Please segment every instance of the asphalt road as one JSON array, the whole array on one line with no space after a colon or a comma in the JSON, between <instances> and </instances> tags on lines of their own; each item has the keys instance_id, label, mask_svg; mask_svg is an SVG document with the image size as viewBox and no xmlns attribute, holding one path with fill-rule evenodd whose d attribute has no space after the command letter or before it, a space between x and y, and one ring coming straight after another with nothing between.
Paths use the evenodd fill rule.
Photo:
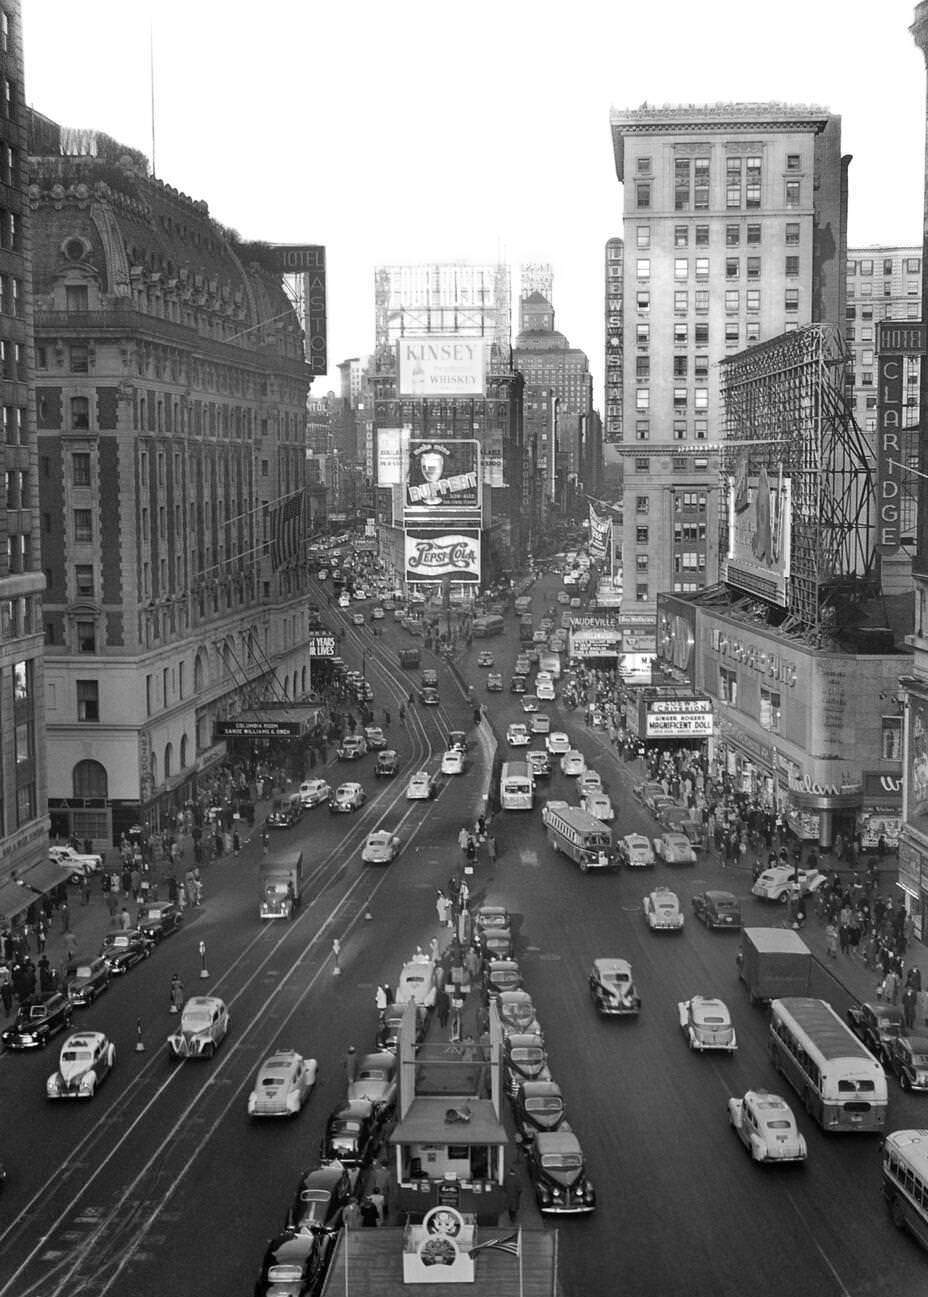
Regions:
<instances>
[{"instance_id":1,"label":"asphalt road","mask_svg":"<svg viewBox=\"0 0 928 1297\"><path fill-rule=\"evenodd\" d=\"M302 845L311 870L307 902L293 924L262 924L257 916L257 843L207 871L205 909L76 1021L110 1032L119 1051L115 1070L90 1105L45 1105L44 1078L54 1067L58 1041L38 1056L0 1056L0 1087L5 1113L2 1155L9 1171L0 1236L0 1296L163 1297L165 1290L208 1297L250 1292L266 1241L283 1223L299 1174L316 1160L325 1117L344 1095L343 1055L348 1044L373 1049L375 987L437 931L434 898L456 863L456 831L479 811L480 767L447 782L435 804L405 802L405 779L422 764L434 769L448 728L471 728L471 705L442 667L441 709L414 708L404 732L396 716L412 677L392 666L406 634L386 621L382 640L350 627L341 653L358 666L363 645L378 712L387 705L404 766L396 781L374 782L371 758L329 772L335 779L361 777L371 798L354 817L331 816L317 807L276 841ZM670 882L688 908L691 893L710 881L742 893L749 923L780 917L749 898L749 874L725 875L714 865L602 876L586 875L547 847L537 812L501 814L494 825L501 854L494 873L483 862L477 875L477 898L505 904L518 916L519 954L549 1045L553 1074L561 1084L600 1196L594 1217L557 1223L565 1297L620 1293L654 1297L674 1293L808 1297L923 1293L928 1263L910 1239L893 1229L881 1200L877 1138L826 1136L801 1115L809 1147L808 1165L781 1171L753 1167L726 1122L726 1098L755 1085L779 1085L765 1054L765 1016L750 1007L734 973L737 938L688 922L681 937L647 931L640 898L659 881ZM249 1124L244 1107L257 1063L278 1043L317 1057L320 1078L305 1111L291 1123ZM169 1064L163 1042L172 1025L166 990L176 967L188 989L223 995L231 1010L232 1033L212 1062ZM722 995L733 1009L741 1048L733 1059L691 1055L677 1026L676 1002L698 992ZM612 954L630 958L644 1002L639 1021L599 1021L588 999L587 978L592 957ZM658 830L630 793L636 769L619 766L577 712L562 722L603 776L617 806L616 832ZM459 662L499 735L521 714L515 697L485 694L475 654L489 646L507 678L518 648L512 619L506 637L475 643ZM404 839L403 855L385 870L360 865L359 846L367 831L394 827ZM925 1124L925 1100L891 1088L890 1128ZM572 783L557 773L542 793L574 799ZM849 998L836 983L820 989L842 1012ZM200 980L199 942L206 943L209 977ZM341 940L340 976L333 974L332 940ZM135 1052L137 1020L143 1023L144 1052ZM524 1219L533 1221L526 1189Z\"/></svg>"}]
</instances>

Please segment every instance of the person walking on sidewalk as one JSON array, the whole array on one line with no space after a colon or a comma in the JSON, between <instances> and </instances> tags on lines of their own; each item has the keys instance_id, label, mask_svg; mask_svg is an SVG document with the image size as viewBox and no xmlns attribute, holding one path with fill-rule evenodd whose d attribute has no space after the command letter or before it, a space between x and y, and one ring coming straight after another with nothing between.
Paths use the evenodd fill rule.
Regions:
<instances>
[{"instance_id":1,"label":"person walking on sidewalk","mask_svg":"<svg viewBox=\"0 0 928 1297\"><path fill-rule=\"evenodd\" d=\"M507 1212L511 1223L515 1222L519 1211L522 1189L520 1175L514 1166L511 1166L507 1172L504 1181L504 1192Z\"/></svg>"}]
</instances>

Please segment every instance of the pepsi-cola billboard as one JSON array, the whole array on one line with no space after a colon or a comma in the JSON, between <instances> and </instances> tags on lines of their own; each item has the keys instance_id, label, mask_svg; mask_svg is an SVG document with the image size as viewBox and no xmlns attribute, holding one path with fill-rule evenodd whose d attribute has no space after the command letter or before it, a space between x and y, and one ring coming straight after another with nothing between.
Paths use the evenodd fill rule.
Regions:
<instances>
[{"instance_id":1,"label":"pepsi-cola billboard","mask_svg":"<svg viewBox=\"0 0 928 1297\"><path fill-rule=\"evenodd\" d=\"M480 584L480 531L443 531L407 529L405 533L405 580L412 583L437 582L447 579L454 583Z\"/></svg>"}]
</instances>

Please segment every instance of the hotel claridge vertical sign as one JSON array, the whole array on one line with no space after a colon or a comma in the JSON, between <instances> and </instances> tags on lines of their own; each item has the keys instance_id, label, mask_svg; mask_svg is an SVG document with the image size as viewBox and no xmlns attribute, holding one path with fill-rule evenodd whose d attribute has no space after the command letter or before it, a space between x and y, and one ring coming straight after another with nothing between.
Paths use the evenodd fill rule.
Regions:
<instances>
[{"instance_id":1,"label":"hotel claridge vertical sign","mask_svg":"<svg viewBox=\"0 0 928 1297\"><path fill-rule=\"evenodd\" d=\"M876 459L876 479L878 520L876 550L882 555L894 554L899 548L901 529L900 502L902 475L904 468L902 437L905 402L903 363L906 357L920 357L926 355L926 324L918 322L880 321L877 326L878 384Z\"/></svg>"}]
</instances>

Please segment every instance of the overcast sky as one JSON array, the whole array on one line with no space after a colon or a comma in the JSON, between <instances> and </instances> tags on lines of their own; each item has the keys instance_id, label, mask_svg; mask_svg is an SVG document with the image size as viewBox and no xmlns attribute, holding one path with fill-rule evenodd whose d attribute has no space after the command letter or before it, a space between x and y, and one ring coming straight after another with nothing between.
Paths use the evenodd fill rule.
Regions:
<instances>
[{"instance_id":1,"label":"overcast sky","mask_svg":"<svg viewBox=\"0 0 928 1297\"><path fill-rule=\"evenodd\" d=\"M843 116L842 151L851 154L849 237L851 244L921 242L926 85L924 62L908 31L916 8L910 0L783 0L761 7L738 0L573 0L568 5L547 0L407 0L324 3L309 0L24 0L27 102L62 124L101 130L152 156L149 30L154 56L156 174L208 206L213 217L247 239L327 245L330 377L313 382L314 396L337 386L335 364L373 346L373 266L384 263L434 260L551 261L557 326L590 357L598 405L602 390L603 249L606 238L621 232L621 187L615 178L608 110L669 103L774 100L821 105Z\"/></svg>"}]
</instances>

